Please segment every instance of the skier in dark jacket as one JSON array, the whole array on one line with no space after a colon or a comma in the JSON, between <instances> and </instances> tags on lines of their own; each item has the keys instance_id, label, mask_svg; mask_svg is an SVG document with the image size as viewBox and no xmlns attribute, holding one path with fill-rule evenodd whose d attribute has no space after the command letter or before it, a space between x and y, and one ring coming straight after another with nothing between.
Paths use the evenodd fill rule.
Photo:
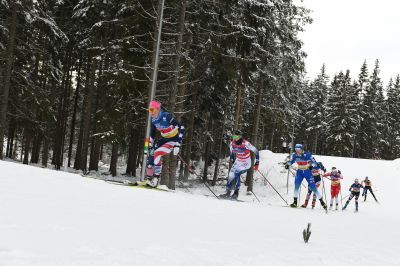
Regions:
<instances>
[{"instance_id":1,"label":"skier in dark jacket","mask_svg":"<svg viewBox=\"0 0 400 266\"><path fill-rule=\"evenodd\" d=\"M314 163L311 171L313 176L315 185L317 189L318 189L321 183L321 169L324 173L326 170L322 163L320 162L319 162L316 164ZM316 203L316 199L317 197L316 193L313 193L313 190L308 185L308 190L305 202L304 203L301 207L306 208L311 197L311 194L313 194L312 207L314 209Z\"/></svg>"},{"instance_id":2,"label":"skier in dark jacket","mask_svg":"<svg viewBox=\"0 0 400 266\"><path fill-rule=\"evenodd\" d=\"M351 193L342 210L345 210L347 207L349 203L352 199L354 196L355 200L355 207L356 207L355 211L358 212L358 199L360 195L360 191L362 187L363 188L362 184L360 184L358 179L355 179L354 183L351 186L349 190Z\"/></svg>"},{"instance_id":3,"label":"skier in dark jacket","mask_svg":"<svg viewBox=\"0 0 400 266\"><path fill-rule=\"evenodd\" d=\"M184 132L184 127L175 119L171 113L163 111L161 108L161 103L154 100L150 102L148 110L151 116L151 131L149 143L150 149L150 156L148 157L146 173L147 181L146 185L153 187L157 187L158 185L162 168L162 157L172 152L176 156L179 152ZM161 137L155 146L154 143L156 132L160 132Z\"/></svg>"}]
</instances>

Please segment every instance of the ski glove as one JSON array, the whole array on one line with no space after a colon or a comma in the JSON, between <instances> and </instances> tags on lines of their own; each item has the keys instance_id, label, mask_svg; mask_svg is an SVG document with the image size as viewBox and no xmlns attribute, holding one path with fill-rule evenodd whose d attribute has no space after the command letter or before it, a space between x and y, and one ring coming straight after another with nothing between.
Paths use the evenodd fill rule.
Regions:
<instances>
[{"instance_id":1,"label":"ski glove","mask_svg":"<svg viewBox=\"0 0 400 266\"><path fill-rule=\"evenodd\" d=\"M174 156L178 155L178 154L180 150L180 144L176 144L173 150L173 155L176 155Z\"/></svg>"},{"instance_id":2,"label":"ski glove","mask_svg":"<svg viewBox=\"0 0 400 266\"><path fill-rule=\"evenodd\" d=\"M256 161L254 165L254 170L257 171L258 171L259 165L259 161Z\"/></svg>"},{"instance_id":3,"label":"ski glove","mask_svg":"<svg viewBox=\"0 0 400 266\"><path fill-rule=\"evenodd\" d=\"M285 169L289 169L289 164L286 164L285 167Z\"/></svg>"}]
</instances>

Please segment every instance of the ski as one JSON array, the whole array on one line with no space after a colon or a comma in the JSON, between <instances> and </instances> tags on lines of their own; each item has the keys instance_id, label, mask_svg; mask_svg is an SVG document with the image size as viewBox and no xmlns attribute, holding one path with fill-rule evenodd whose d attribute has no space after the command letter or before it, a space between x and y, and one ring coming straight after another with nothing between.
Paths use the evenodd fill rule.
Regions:
<instances>
[{"instance_id":1,"label":"ski","mask_svg":"<svg viewBox=\"0 0 400 266\"><path fill-rule=\"evenodd\" d=\"M163 185L155 187L148 186L145 181L137 182L133 182L126 180L122 181L108 180L103 180L106 182L110 184L126 186L134 187L138 188L142 188L146 189L162 191L169 192L176 192L173 190L171 190L167 188L167 187Z\"/></svg>"},{"instance_id":2,"label":"ski","mask_svg":"<svg viewBox=\"0 0 400 266\"><path fill-rule=\"evenodd\" d=\"M239 202L245 202L245 201L238 199L232 198L222 197L218 196L218 199L230 201L232 201L236 202L234 201Z\"/></svg>"}]
</instances>

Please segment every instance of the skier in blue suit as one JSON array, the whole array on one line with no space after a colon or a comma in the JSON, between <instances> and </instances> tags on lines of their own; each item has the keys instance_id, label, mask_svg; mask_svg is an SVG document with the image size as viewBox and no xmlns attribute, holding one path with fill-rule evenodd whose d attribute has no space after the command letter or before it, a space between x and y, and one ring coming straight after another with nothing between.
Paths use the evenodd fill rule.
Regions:
<instances>
[{"instance_id":1,"label":"skier in blue suit","mask_svg":"<svg viewBox=\"0 0 400 266\"><path fill-rule=\"evenodd\" d=\"M286 166L287 170L289 167L289 165L296 163L298 167L296 172L294 194L294 202L290 206L296 209L297 205L297 201L299 193L299 189L303 180L306 179L308 183L309 187L315 194L319 200L324 209L328 209L326 205L322 198L322 196L317 189L315 184L314 179L312 172L313 165L318 165L312 154L308 152L304 152L304 148L302 144L295 144L295 151L292 155L291 159Z\"/></svg>"}]
</instances>

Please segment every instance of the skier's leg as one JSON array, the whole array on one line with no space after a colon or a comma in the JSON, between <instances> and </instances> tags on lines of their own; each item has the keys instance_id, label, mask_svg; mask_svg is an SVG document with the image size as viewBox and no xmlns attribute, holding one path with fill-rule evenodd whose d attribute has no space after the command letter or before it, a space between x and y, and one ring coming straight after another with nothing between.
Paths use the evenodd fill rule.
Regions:
<instances>
[{"instance_id":1,"label":"skier's leg","mask_svg":"<svg viewBox=\"0 0 400 266\"><path fill-rule=\"evenodd\" d=\"M338 210L339 202L339 194L337 194L336 197L336 210ZM340 192L340 188L339 186L339 190Z\"/></svg>"},{"instance_id":2,"label":"skier's leg","mask_svg":"<svg viewBox=\"0 0 400 266\"><path fill-rule=\"evenodd\" d=\"M376 202L378 201L374 193L373 192L372 187L369 187L369 192L370 190L371 194L374 198Z\"/></svg>"},{"instance_id":3,"label":"skier's leg","mask_svg":"<svg viewBox=\"0 0 400 266\"><path fill-rule=\"evenodd\" d=\"M312 193L312 191L309 185L308 188L308 189L305 201L303 205L300 207L306 208L307 206Z\"/></svg>"},{"instance_id":4,"label":"skier's leg","mask_svg":"<svg viewBox=\"0 0 400 266\"><path fill-rule=\"evenodd\" d=\"M159 186L158 185L158 184L162 169L162 156L169 154L173 149L176 143L175 141L170 141L172 140L162 138L159 142L158 141L157 147L154 152L154 159L153 163L154 167L153 178L147 182L147 184L153 187Z\"/></svg>"},{"instance_id":5,"label":"skier's leg","mask_svg":"<svg viewBox=\"0 0 400 266\"><path fill-rule=\"evenodd\" d=\"M317 197L319 199L322 206L326 211L327 207L326 204L323 200L322 196L319 192L317 188L315 183L314 178L311 173L311 171L305 173L307 173L307 175L306 179L308 183L310 188L314 193L315 197Z\"/></svg>"},{"instance_id":6,"label":"skier's leg","mask_svg":"<svg viewBox=\"0 0 400 266\"><path fill-rule=\"evenodd\" d=\"M304 170L297 170L295 179L294 196L294 202L289 206L293 207L297 207L297 201L299 194L299 189L301 185L302 181L304 177Z\"/></svg>"},{"instance_id":7,"label":"skier's leg","mask_svg":"<svg viewBox=\"0 0 400 266\"><path fill-rule=\"evenodd\" d=\"M359 193L355 193L355 200L356 212L358 212L358 200L360 193L358 192Z\"/></svg>"},{"instance_id":8,"label":"skier's leg","mask_svg":"<svg viewBox=\"0 0 400 266\"><path fill-rule=\"evenodd\" d=\"M227 187L226 185L227 192L232 190L233 183L235 180L236 175L236 171L237 163L235 162L232 166L232 167L229 173L227 183Z\"/></svg>"},{"instance_id":9,"label":"skier's leg","mask_svg":"<svg viewBox=\"0 0 400 266\"><path fill-rule=\"evenodd\" d=\"M368 189L369 188L365 187L364 192L364 203L366 201Z\"/></svg>"},{"instance_id":10,"label":"skier's leg","mask_svg":"<svg viewBox=\"0 0 400 266\"><path fill-rule=\"evenodd\" d=\"M313 195L312 208L314 208L315 207L316 199L317 198L316 193L313 193ZM316 183L316 185L317 191L321 183L320 181ZM322 198L322 193L321 196Z\"/></svg>"},{"instance_id":11,"label":"skier's leg","mask_svg":"<svg viewBox=\"0 0 400 266\"><path fill-rule=\"evenodd\" d=\"M342 209L343 210L345 210L350 202L354 196L354 195L352 192L349 196L349 197L344 206Z\"/></svg>"},{"instance_id":12,"label":"skier's leg","mask_svg":"<svg viewBox=\"0 0 400 266\"><path fill-rule=\"evenodd\" d=\"M232 198L237 199L239 195L239 192L241 184L241 175L247 172L251 167L252 163L251 164L251 159L248 160L244 162L240 162L240 163L238 166L235 178L236 180L236 187L234 192L232 196Z\"/></svg>"}]
</instances>

